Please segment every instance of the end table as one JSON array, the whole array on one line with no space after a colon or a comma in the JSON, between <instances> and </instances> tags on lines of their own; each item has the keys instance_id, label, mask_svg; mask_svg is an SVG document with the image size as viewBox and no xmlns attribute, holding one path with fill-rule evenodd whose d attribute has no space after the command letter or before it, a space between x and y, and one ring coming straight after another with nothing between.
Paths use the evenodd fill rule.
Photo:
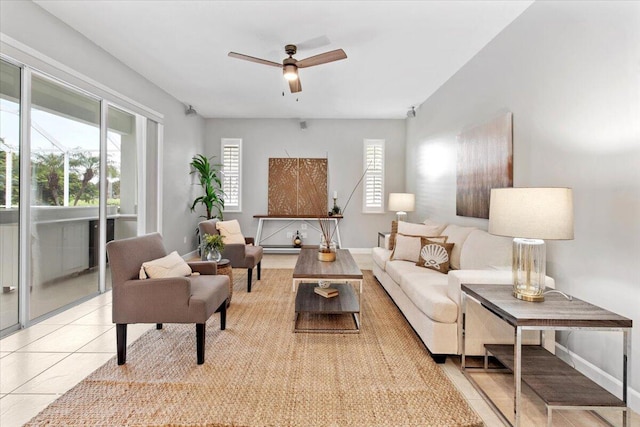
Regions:
<instances>
[{"instance_id":1,"label":"end table","mask_svg":"<svg viewBox=\"0 0 640 427\"><path fill-rule=\"evenodd\" d=\"M229 307L232 298L233 288L234 283L233 282L233 277L232 268L230 264L230 259L221 259L217 264L217 275L227 275L229 278L229 296L227 300L227 307Z\"/></svg>"}]
</instances>

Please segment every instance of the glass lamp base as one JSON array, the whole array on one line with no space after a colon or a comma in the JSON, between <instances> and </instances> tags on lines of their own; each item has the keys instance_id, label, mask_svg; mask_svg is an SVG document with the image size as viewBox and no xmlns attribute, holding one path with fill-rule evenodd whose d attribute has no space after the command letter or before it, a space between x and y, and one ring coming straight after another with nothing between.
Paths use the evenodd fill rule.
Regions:
<instances>
[{"instance_id":1,"label":"glass lamp base","mask_svg":"<svg viewBox=\"0 0 640 427\"><path fill-rule=\"evenodd\" d=\"M512 267L513 275L513 295L517 298L525 301L536 302L544 301L544 296L546 273L546 255L544 240L538 239L533 239L515 238L513 241L513 263Z\"/></svg>"},{"instance_id":2,"label":"glass lamp base","mask_svg":"<svg viewBox=\"0 0 640 427\"><path fill-rule=\"evenodd\" d=\"M402 211L398 211L396 214L397 216L397 220L398 222L402 221L406 221L407 219L407 212Z\"/></svg>"}]
</instances>

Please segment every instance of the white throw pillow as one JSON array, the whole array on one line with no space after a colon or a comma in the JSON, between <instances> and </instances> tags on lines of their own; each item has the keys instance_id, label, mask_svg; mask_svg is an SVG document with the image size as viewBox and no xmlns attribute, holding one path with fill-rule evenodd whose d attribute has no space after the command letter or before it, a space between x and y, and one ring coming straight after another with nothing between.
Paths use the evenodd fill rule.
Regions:
<instances>
[{"instance_id":1,"label":"white throw pillow","mask_svg":"<svg viewBox=\"0 0 640 427\"><path fill-rule=\"evenodd\" d=\"M398 221L398 233L403 234L409 236L415 236L432 237L441 235L442 232L446 226L443 224L427 225L423 224L409 223L410 222Z\"/></svg>"},{"instance_id":2,"label":"white throw pillow","mask_svg":"<svg viewBox=\"0 0 640 427\"><path fill-rule=\"evenodd\" d=\"M408 236L401 234L396 234L396 243L393 251L390 257L390 260L401 260L410 261L416 263L418 262L420 256L420 252L422 248L421 240L421 236ZM445 243L447 239L447 236L436 236L429 239L440 242Z\"/></svg>"},{"instance_id":3,"label":"white throw pillow","mask_svg":"<svg viewBox=\"0 0 640 427\"><path fill-rule=\"evenodd\" d=\"M224 244L245 244L245 239L241 231L239 223L237 220L232 220L228 221L216 221L216 228L220 233L223 237Z\"/></svg>"},{"instance_id":4,"label":"white throw pillow","mask_svg":"<svg viewBox=\"0 0 640 427\"><path fill-rule=\"evenodd\" d=\"M182 277L191 275L192 271L189 266L176 251L175 251L164 257L143 263L140 269L139 276L140 279L155 278Z\"/></svg>"}]
</instances>

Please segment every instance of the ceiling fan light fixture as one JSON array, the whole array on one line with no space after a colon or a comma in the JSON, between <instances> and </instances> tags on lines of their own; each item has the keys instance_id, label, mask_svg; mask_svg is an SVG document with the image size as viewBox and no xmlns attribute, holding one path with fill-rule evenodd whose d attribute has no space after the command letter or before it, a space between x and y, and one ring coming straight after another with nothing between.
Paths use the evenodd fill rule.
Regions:
<instances>
[{"instance_id":1,"label":"ceiling fan light fixture","mask_svg":"<svg viewBox=\"0 0 640 427\"><path fill-rule=\"evenodd\" d=\"M289 81L293 81L298 79L298 75L297 66L293 64L287 64L283 66L283 74L285 79Z\"/></svg>"}]
</instances>

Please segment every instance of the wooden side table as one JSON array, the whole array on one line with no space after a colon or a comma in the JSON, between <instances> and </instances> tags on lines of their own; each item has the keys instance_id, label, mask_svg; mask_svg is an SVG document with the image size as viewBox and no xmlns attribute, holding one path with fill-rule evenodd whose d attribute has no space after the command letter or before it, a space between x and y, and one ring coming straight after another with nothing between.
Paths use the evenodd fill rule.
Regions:
<instances>
[{"instance_id":1,"label":"wooden side table","mask_svg":"<svg viewBox=\"0 0 640 427\"><path fill-rule=\"evenodd\" d=\"M232 298L233 288L234 283L233 282L233 277L232 268L230 264L230 260L226 259L221 259L217 264L217 275L228 275L230 283L229 284L229 296L227 300L227 307L229 307Z\"/></svg>"},{"instance_id":2,"label":"wooden side table","mask_svg":"<svg viewBox=\"0 0 640 427\"><path fill-rule=\"evenodd\" d=\"M386 237L386 236L391 234L391 232L389 231L379 231L378 234L378 242L377 240L378 247L383 247L385 246L380 244L381 240L381 237L383 240L383 244L384 244L384 240Z\"/></svg>"}]
</instances>

